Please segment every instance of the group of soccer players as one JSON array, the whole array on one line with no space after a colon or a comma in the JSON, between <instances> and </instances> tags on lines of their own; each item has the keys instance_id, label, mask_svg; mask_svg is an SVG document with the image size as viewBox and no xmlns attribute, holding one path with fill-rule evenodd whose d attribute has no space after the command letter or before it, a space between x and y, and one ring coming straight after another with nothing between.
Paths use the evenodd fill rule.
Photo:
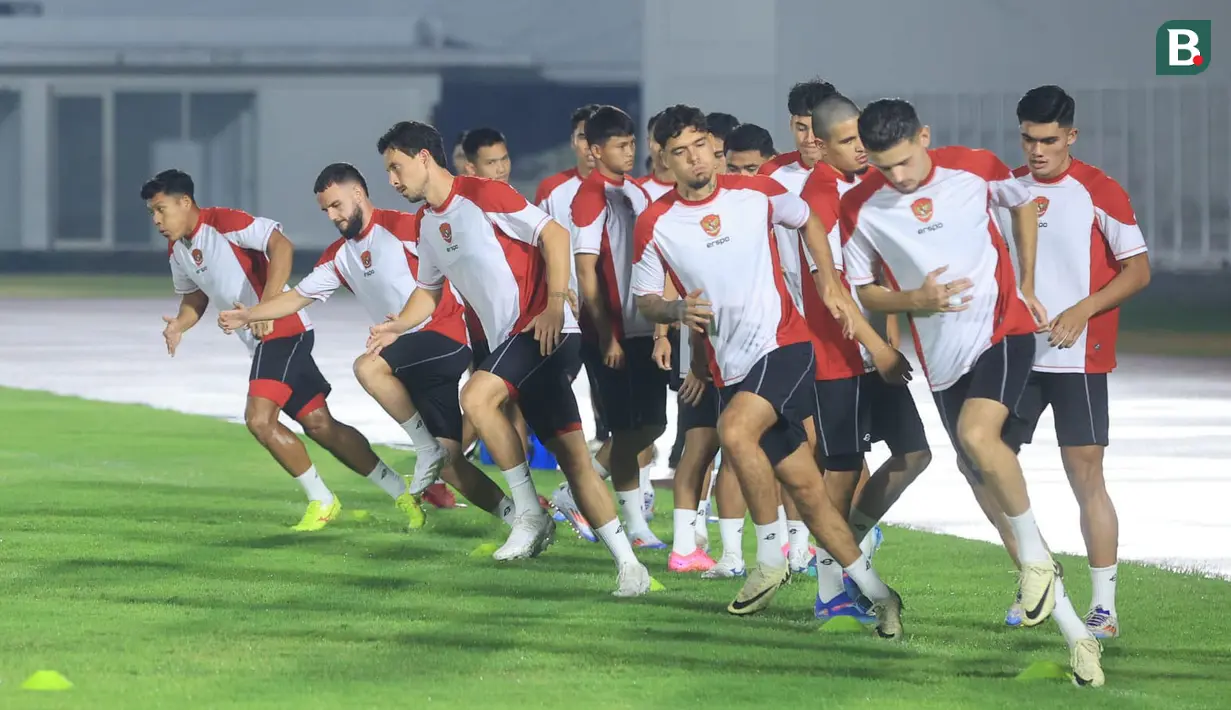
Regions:
<instances>
[{"instance_id":1,"label":"group of soccer players","mask_svg":"<svg viewBox=\"0 0 1231 710\"><path fill-rule=\"evenodd\" d=\"M637 124L614 106L583 106L571 116L577 166L543 181L533 205L508 184L509 146L495 129L475 129L459 138L450 172L441 135L428 124L400 121L376 141L393 188L420 209L412 214L374 207L360 171L343 162L325 167L313 186L319 206L341 233L308 276L290 289L292 247L276 222L232 210L197 206L190 177L174 169L153 177L140 192L165 238L180 308L163 330L169 354L214 300L223 330L237 334L253 353L246 420L254 436L303 487L310 502L297 530L317 530L338 516L341 504L316 472L301 441L277 419L283 411L340 461L386 491L414 529L424 526L423 501L447 506L438 478L511 528L496 560L537 557L554 541L556 518L607 547L618 566L617 596L643 596L658 585L634 550L667 547L649 530L641 470L667 423L667 389L679 391L670 572L747 578L727 611L742 616L762 611L793 573L816 573L816 618L854 617L888 639L902 639L902 598L872 568L880 519L932 460L927 435L907 386L912 369L898 349L897 313L907 314L916 351L961 469L1021 574L1006 624L1034 627L1054 615L1069 646L1074 683L1103 685L1100 639L1119 635L1115 604L1117 524L1101 471L1108 430L1107 375L1115 366L1117 306L1150 281L1146 247L1127 196L1111 177L1073 157L1075 102L1059 86L1033 88L1017 105L1025 165L1013 172L989 151L962 147L930 148L930 132L907 101L886 98L861 108L824 81L793 86L786 103L797 150L779 156L766 129L680 104L650 118L648 176L635 179ZM361 433L333 418L325 402L330 388L312 360L313 329L304 308L344 287L355 293L373 324L353 371L363 387L407 432L418 456L408 481L381 462ZM1017 453L1050 405L1065 469L1080 506L1095 592L1086 619L1077 616L1036 522ZM549 503L535 491L528 464L527 429L553 453L566 480ZM608 443L593 455L584 437L573 383L584 363ZM507 484L508 494L465 456L479 437ZM723 555L709 556L706 520L710 491L715 490ZM745 510L755 525L756 566L746 572L741 548ZM870 473L865 458L874 441L885 441L891 457Z\"/></svg>"}]
</instances>

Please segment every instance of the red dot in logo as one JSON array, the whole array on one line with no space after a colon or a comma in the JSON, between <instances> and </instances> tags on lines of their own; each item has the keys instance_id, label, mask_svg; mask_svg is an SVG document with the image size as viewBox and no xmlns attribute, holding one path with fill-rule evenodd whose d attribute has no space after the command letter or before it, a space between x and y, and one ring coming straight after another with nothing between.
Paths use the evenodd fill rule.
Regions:
<instances>
[{"instance_id":1,"label":"red dot in logo","mask_svg":"<svg viewBox=\"0 0 1231 710\"><path fill-rule=\"evenodd\" d=\"M1199 66L1203 64L1203 55L1198 54L1193 57L1193 64Z\"/></svg>"}]
</instances>

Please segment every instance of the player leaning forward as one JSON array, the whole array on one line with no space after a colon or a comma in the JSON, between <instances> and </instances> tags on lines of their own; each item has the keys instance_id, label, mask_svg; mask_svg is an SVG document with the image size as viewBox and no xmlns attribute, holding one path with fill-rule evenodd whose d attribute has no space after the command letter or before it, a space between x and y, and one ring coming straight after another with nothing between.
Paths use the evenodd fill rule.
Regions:
<instances>
[{"instance_id":1,"label":"player leaning forward","mask_svg":"<svg viewBox=\"0 0 1231 710\"><path fill-rule=\"evenodd\" d=\"M293 247L276 222L224 207L200 208L195 201L192 177L178 170L167 170L142 185L141 193L157 229L169 241L169 258L175 291L182 297L176 317L164 317L167 352L173 356L184 332L199 322L211 300L220 305L252 307L285 291L292 267ZM379 459L360 432L332 418L325 400L331 389L312 357L314 335L308 315L298 313L274 320L254 322L237 334L252 355L245 420L251 433L304 489L310 501L296 531L316 531L338 516L342 504L317 473L300 438L278 420L283 411L300 423L307 435L352 470L384 487L383 481L402 479ZM406 510L411 505L410 496L397 498L398 507Z\"/></svg>"},{"instance_id":2,"label":"player leaning forward","mask_svg":"<svg viewBox=\"0 0 1231 710\"><path fill-rule=\"evenodd\" d=\"M653 203L637 220L632 289L639 309L652 321L662 323L681 321L708 334L711 374L723 407L717 426L725 457L731 462L750 506L778 495L775 474L798 505L807 526L875 604L880 636L901 639L901 597L885 585L858 547L849 528L828 497L803 426L814 411L815 354L807 326L786 289L776 242L765 225L774 223L820 235L808 241L818 264L833 263L822 225L803 200L769 178L718 175L704 114L698 109L681 105L666 110L654 127L666 161L678 179L674 190ZM765 608L789 575L787 565L766 562L781 559L781 541L758 533L758 565L727 610L740 616ZM830 271L821 275L834 315L849 319L856 307ZM670 278L683 299L668 301L662 297L665 278ZM777 518L753 519L758 528L777 529ZM763 557L761 546L771 546L776 555Z\"/></svg>"},{"instance_id":3,"label":"player leaning forward","mask_svg":"<svg viewBox=\"0 0 1231 710\"><path fill-rule=\"evenodd\" d=\"M569 232L505 183L449 174L439 133L426 123L400 122L377 141L393 188L409 200L427 202L419 211L419 268L416 288L395 320L372 328L370 352L377 353L432 314L443 295L446 278L476 312L493 351L462 388L461 404L508 482L516 513L508 541L492 555L499 560L529 557L542 553L554 535L554 522L538 500L520 439L502 406L511 397L516 399L528 424L556 457L583 513L616 560L620 574L616 596L639 596L651 590L650 572L638 560L616 516L610 493L592 467L571 382L580 370L580 331L568 305L572 247Z\"/></svg>"}]
</instances>

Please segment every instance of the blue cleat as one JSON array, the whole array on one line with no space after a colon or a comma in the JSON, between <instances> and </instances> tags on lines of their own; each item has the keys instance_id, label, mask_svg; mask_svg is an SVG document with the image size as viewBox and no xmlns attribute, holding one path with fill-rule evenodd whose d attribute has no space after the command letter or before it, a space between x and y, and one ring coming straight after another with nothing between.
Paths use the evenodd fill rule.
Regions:
<instances>
[{"instance_id":1,"label":"blue cleat","mask_svg":"<svg viewBox=\"0 0 1231 710\"><path fill-rule=\"evenodd\" d=\"M815 604L814 611L816 619L824 622L836 617L844 616L854 618L863 624L875 624L878 620L869 610L862 607L844 592L827 603L821 601L818 595Z\"/></svg>"}]
</instances>

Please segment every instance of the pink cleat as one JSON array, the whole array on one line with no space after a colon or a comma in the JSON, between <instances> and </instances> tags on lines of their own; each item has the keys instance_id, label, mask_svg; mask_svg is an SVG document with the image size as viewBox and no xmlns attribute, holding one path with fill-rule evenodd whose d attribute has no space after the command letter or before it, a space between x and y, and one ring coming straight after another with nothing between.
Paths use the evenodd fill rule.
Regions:
<instances>
[{"instance_id":1,"label":"pink cleat","mask_svg":"<svg viewBox=\"0 0 1231 710\"><path fill-rule=\"evenodd\" d=\"M453 492L443 483L437 482L425 490L422 496L422 500L438 509L449 509L458 508L459 505Z\"/></svg>"},{"instance_id":2,"label":"pink cleat","mask_svg":"<svg viewBox=\"0 0 1231 710\"><path fill-rule=\"evenodd\" d=\"M674 552L670 553L668 564L668 571L678 573L705 572L714 567L716 563L704 550L698 548L692 553L688 555L680 555Z\"/></svg>"}]
</instances>

